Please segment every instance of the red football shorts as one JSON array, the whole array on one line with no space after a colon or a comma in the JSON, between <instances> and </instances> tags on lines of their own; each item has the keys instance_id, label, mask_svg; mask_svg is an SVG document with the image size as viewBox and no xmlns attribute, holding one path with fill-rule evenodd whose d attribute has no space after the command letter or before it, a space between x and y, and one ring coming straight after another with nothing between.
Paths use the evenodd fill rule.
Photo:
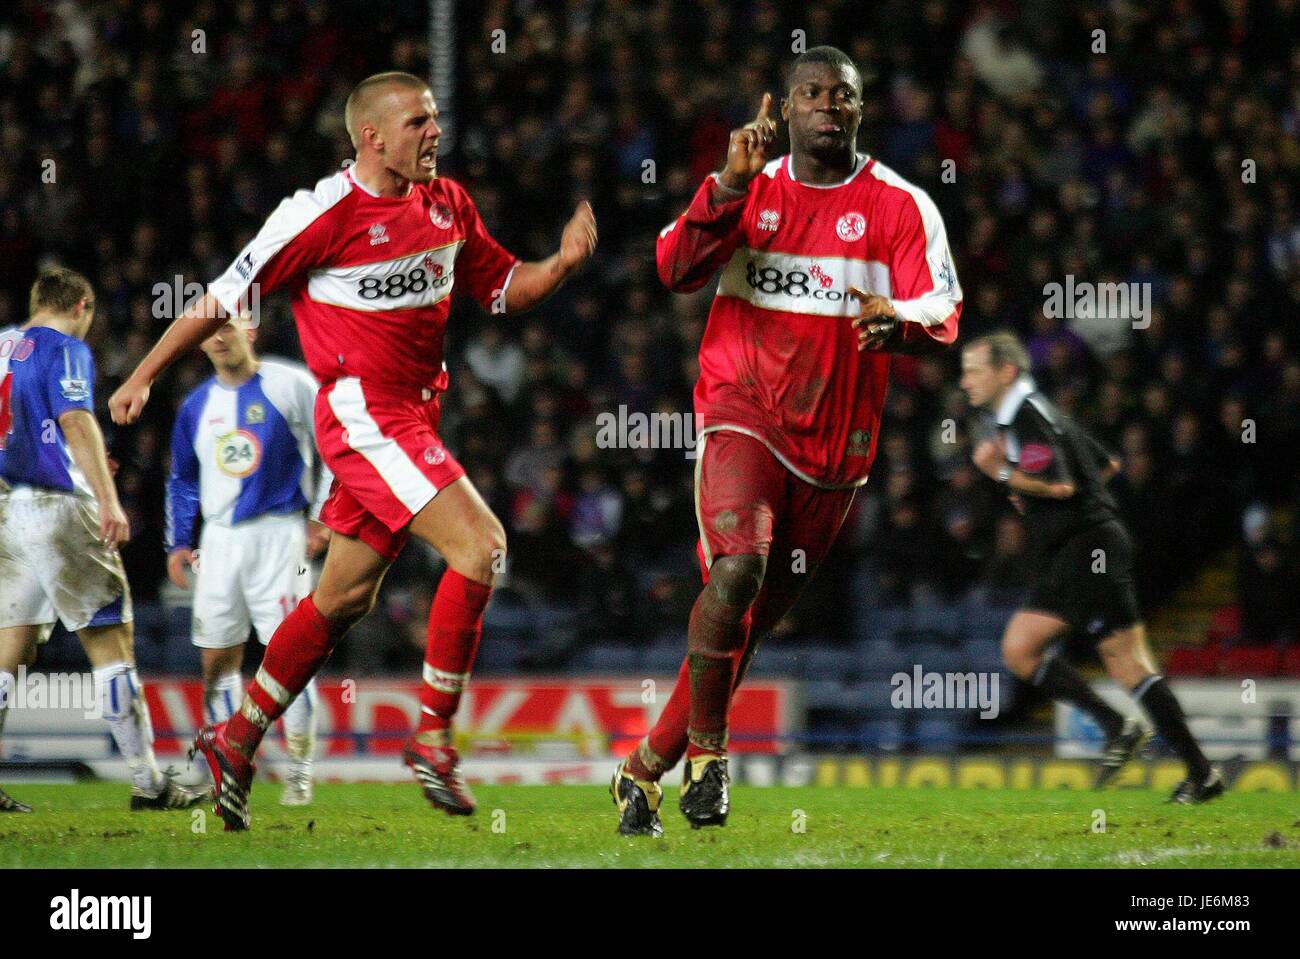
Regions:
<instances>
[{"instance_id":1,"label":"red football shorts","mask_svg":"<svg viewBox=\"0 0 1300 959\"><path fill-rule=\"evenodd\" d=\"M801 479L779 461L762 441L734 430L722 429L702 434L697 445L696 480L696 511L700 529L700 552L706 582L707 570L717 556L749 554L769 556L767 581L783 577L783 571L813 571L832 546L855 495L856 489L823 489Z\"/></svg>"},{"instance_id":2,"label":"red football shorts","mask_svg":"<svg viewBox=\"0 0 1300 959\"><path fill-rule=\"evenodd\" d=\"M322 458L336 478L319 520L337 533L359 539L390 561L396 559L409 536L410 521L438 492L465 474L463 468L448 452L437 435L441 404L436 393L391 392L354 378L343 378L323 387L317 397L315 409L316 436Z\"/></svg>"}]
</instances>

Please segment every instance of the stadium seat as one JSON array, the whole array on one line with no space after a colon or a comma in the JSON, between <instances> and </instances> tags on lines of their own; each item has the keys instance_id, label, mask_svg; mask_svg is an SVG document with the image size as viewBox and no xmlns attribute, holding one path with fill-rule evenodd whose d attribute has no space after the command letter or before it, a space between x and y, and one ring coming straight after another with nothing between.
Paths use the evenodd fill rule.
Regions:
<instances>
[{"instance_id":1,"label":"stadium seat","mask_svg":"<svg viewBox=\"0 0 1300 959\"><path fill-rule=\"evenodd\" d=\"M1002 658L1001 645L1000 640L989 641L983 639L968 641L962 646L971 669L988 672L999 671L1004 669Z\"/></svg>"},{"instance_id":2,"label":"stadium seat","mask_svg":"<svg viewBox=\"0 0 1300 959\"><path fill-rule=\"evenodd\" d=\"M1219 672L1225 675L1247 677L1262 677L1276 675L1280 666L1280 653L1276 647L1239 646L1228 649L1219 661Z\"/></svg>"},{"instance_id":3,"label":"stadium seat","mask_svg":"<svg viewBox=\"0 0 1300 959\"><path fill-rule=\"evenodd\" d=\"M168 672L167 659L168 647L164 625L164 619L161 607L155 603L146 602L135 604L134 609L133 632L136 663L143 672Z\"/></svg>"},{"instance_id":4,"label":"stadium seat","mask_svg":"<svg viewBox=\"0 0 1300 959\"><path fill-rule=\"evenodd\" d=\"M818 679L805 682L802 687L805 707L810 710L823 711L838 711L843 710L846 704L845 689L840 681L832 679Z\"/></svg>"},{"instance_id":5,"label":"stadium seat","mask_svg":"<svg viewBox=\"0 0 1300 959\"><path fill-rule=\"evenodd\" d=\"M1007 623L1015 611L1004 607L991 607L982 605L977 607L968 607L963 609L960 630L963 637L967 640L975 640L1000 642Z\"/></svg>"},{"instance_id":6,"label":"stadium seat","mask_svg":"<svg viewBox=\"0 0 1300 959\"><path fill-rule=\"evenodd\" d=\"M1212 645L1184 646L1172 649L1163 658L1163 673L1172 676L1210 676L1215 674L1220 654L1218 648Z\"/></svg>"},{"instance_id":7,"label":"stadium seat","mask_svg":"<svg viewBox=\"0 0 1300 959\"><path fill-rule=\"evenodd\" d=\"M641 672L641 649L635 646L598 646L593 648L594 660L601 672L622 673L636 673Z\"/></svg>"},{"instance_id":8,"label":"stadium seat","mask_svg":"<svg viewBox=\"0 0 1300 959\"><path fill-rule=\"evenodd\" d=\"M807 729L800 738L800 742L806 747L816 752L852 752L858 748L858 731L856 723L832 719L820 720L810 722Z\"/></svg>"},{"instance_id":9,"label":"stadium seat","mask_svg":"<svg viewBox=\"0 0 1300 959\"><path fill-rule=\"evenodd\" d=\"M877 608L859 622L855 622L855 629L860 630L855 637L861 642L888 643L911 628L911 610L903 608Z\"/></svg>"},{"instance_id":10,"label":"stadium seat","mask_svg":"<svg viewBox=\"0 0 1300 959\"><path fill-rule=\"evenodd\" d=\"M134 616L133 629L135 640L138 645L142 643L162 643L164 635L164 618L162 607L153 601L134 604L133 611Z\"/></svg>"},{"instance_id":11,"label":"stadium seat","mask_svg":"<svg viewBox=\"0 0 1300 959\"><path fill-rule=\"evenodd\" d=\"M1005 714L1013 708L1022 689L1024 684L1013 674L1009 670L1001 669L998 673L998 704L999 714Z\"/></svg>"},{"instance_id":12,"label":"stadium seat","mask_svg":"<svg viewBox=\"0 0 1300 959\"><path fill-rule=\"evenodd\" d=\"M484 625L485 631L489 629L531 629L534 622L533 614L529 607L493 601L489 604L484 613Z\"/></svg>"},{"instance_id":13,"label":"stadium seat","mask_svg":"<svg viewBox=\"0 0 1300 959\"><path fill-rule=\"evenodd\" d=\"M968 657L963 649L932 643L918 643L903 646L901 650L905 664L899 668L910 672L914 665L920 665L924 672L964 672L968 668Z\"/></svg>"},{"instance_id":14,"label":"stadium seat","mask_svg":"<svg viewBox=\"0 0 1300 959\"><path fill-rule=\"evenodd\" d=\"M164 607L162 615L164 640L168 643L179 642L190 644L191 637L192 609L188 606Z\"/></svg>"},{"instance_id":15,"label":"stadium seat","mask_svg":"<svg viewBox=\"0 0 1300 959\"><path fill-rule=\"evenodd\" d=\"M657 642L644 648L641 652L640 669L648 675L659 676L676 676L686 653L686 643L675 639L668 642Z\"/></svg>"},{"instance_id":16,"label":"stadium seat","mask_svg":"<svg viewBox=\"0 0 1300 959\"><path fill-rule=\"evenodd\" d=\"M763 645L758 651L751 662L749 669L749 675L768 677L783 677L796 678L801 675L802 665L802 658L799 652L788 647Z\"/></svg>"},{"instance_id":17,"label":"stadium seat","mask_svg":"<svg viewBox=\"0 0 1300 959\"><path fill-rule=\"evenodd\" d=\"M805 649L802 664L804 676L809 679L835 679L839 681L846 681L856 677L859 667L859 658L853 651L834 647L816 646Z\"/></svg>"},{"instance_id":18,"label":"stadium seat","mask_svg":"<svg viewBox=\"0 0 1300 959\"><path fill-rule=\"evenodd\" d=\"M898 714L890 699L894 688L885 676L877 679L854 683L841 689L843 708L859 717L868 716L880 717Z\"/></svg>"},{"instance_id":19,"label":"stadium seat","mask_svg":"<svg viewBox=\"0 0 1300 959\"><path fill-rule=\"evenodd\" d=\"M615 646L594 646L585 650L587 667L593 672L617 674L640 672L642 657L641 651L635 647Z\"/></svg>"},{"instance_id":20,"label":"stadium seat","mask_svg":"<svg viewBox=\"0 0 1300 959\"><path fill-rule=\"evenodd\" d=\"M1241 608L1235 604L1216 608L1206 632L1206 638L1209 643L1214 644L1234 642L1241 637L1242 625Z\"/></svg>"},{"instance_id":21,"label":"stadium seat","mask_svg":"<svg viewBox=\"0 0 1300 959\"><path fill-rule=\"evenodd\" d=\"M860 644L855 648L858 661L858 675L863 676L875 677L883 675L887 676L904 668L909 668L913 660L908 658L910 654L901 647L891 642L869 642Z\"/></svg>"},{"instance_id":22,"label":"stadium seat","mask_svg":"<svg viewBox=\"0 0 1300 959\"><path fill-rule=\"evenodd\" d=\"M930 715L918 721L913 732L913 738L921 749L928 750L948 750L954 748L959 744L963 719L955 715Z\"/></svg>"},{"instance_id":23,"label":"stadium seat","mask_svg":"<svg viewBox=\"0 0 1300 959\"><path fill-rule=\"evenodd\" d=\"M56 623L50 638L41 649L39 663L42 669L87 669L87 663L84 651L76 637L65 630L61 623Z\"/></svg>"},{"instance_id":24,"label":"stadium seat","mask_svg":"<svg viewBox=\"0 0 1300 959\"><path fill-rule=\"evenodd\" d=\"M904 722L897 718L881 718L864 721L858 728L859 739L862 748L892 752L897 751L903 746L906 735Z\"/></svg>"},{"instance_id":25,"label":"stadium seat","mask_svg":"<svg viewBox=\"0 0 1300 959\"><path fill-rule=\"evenodd\" d=\"M166 647L154 642L137 642L134 648L136 665L143 674L169 672Z\"/></svg>"},{"instance_id":26,"label":"stadium seat","mask_svg":"<svg viewBox=\"0 0 1300 959\"><path fill-rule=\"evenodd\" d=\"M533 615L530 609L513 598L498 600L495 594L484 613L483 634L489 637L492 645L506 645L517 648L526 647L535 642L537 635ZM483 643L483 649L489 644ZM483 654L479 652L480 660Z\"/></svg>"},{"instance_id":27,"label":"stadium seat","mask_svg":"<svg viewBox=\"0 0 1300 959\"><path fill-rule=\"evenodd\" d=\"M162 670L173 675L192 676L201 675L201 665L200 652L189 640L182 642L170 641L162 654L162 662L158 665Z\"/></svg>"},{"instance_id":28,"label":"stadium seat","mask_svg":"<svg viewBox=\"0 0 1300 959\"><path fill-rule=\"evenodd\" d=\"M924 606L913 609L909 632L913 635L924 635L931 641L945 644L957 641L960 619L957 609L951 606Z\"/></svg>"},{"instance_id":29,"label":"stadium seat","mask_svg":"<svg viewBox=\"0 0 1300 959\"><path fill-rule=\"evenodd\" d=\"M520 643L507 641L500 634L493 632L488 641L481 643L475 658L474 669L475 674L509 673L518 667L519 660L524 650Z\"/></svg>"},{"instance_id":30,"label":"stadium seat","mask_svg":"<svg viewBox=\"0 0 1300 959\"><path fill-rule=\"evenodd\" d=\"M654 635L651 645L658 646L675 645L684 654L687 648L688 635L685 626L662 629Z\"/></svg>"},{"instance_id":31,"label":"stadium seat","mask_svg":"<svg viewBox=\"0 0 1300 959\"><path fill-rule=\"evenodd\" d=\"M537 607L529 611L539 635L545 636L557 631L573 629L576 623L577 615L575 611L561 607L545 605Z\"/></svg>"}]
</instances>

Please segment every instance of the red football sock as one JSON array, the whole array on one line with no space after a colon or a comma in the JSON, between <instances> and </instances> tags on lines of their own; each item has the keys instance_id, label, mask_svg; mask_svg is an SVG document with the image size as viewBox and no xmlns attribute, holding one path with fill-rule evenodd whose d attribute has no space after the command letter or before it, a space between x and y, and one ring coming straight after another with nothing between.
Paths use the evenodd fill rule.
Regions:
<instances>
[{"instance_id":1,"label":"red football sock","mask_svg":"<svg viewBox=\"0 0 1300 959\"><path fill-rule=\"evenodd\" d=\"M492 586L474 581L449 568L443 575L431 607L421 695L422 708L418 732L448 729L469 677L481 636L483 615L491 593Z\"/></svg>"},{"instance_id":2,"label":"red football sock","mask_svg":"<svg viewBox=\"0 0 1300 959\"><path fill-rule=\"evenodd\" d=\"M690 700L690 686L688 664L684 658L677 679L667 703L650 731L628 758L625 769L636 779L657 781L666 771L676 765L686 750Z\"/></svg>"},{"instance_id":3,"label":"red football sock","mask_svg":"<svg viewBox=\"0 0 1300 959\"><path fill-rule=\"evenodd\" d=\"M634 778L657 781L663 774L676 765L688 751L688 729L691 698L689 660L684 658L668 701L651 730L627 759L625 768ZM752 613L747 613L743 623L746 631L744 649L733 654L735 662L733 692L740 679L739 667L745 652L753 641L752 626Z\"/></svg>"},{"instance_id":4,"label":"red football sock","mask_svg":"<svg viewBox=\"0 0 1300 959\"><path fill-rule=\"evenodd\" d=\"M347 626L328 621L316 608L310 594L284 619L271 638L256 676L247 687L241 708L228 720L225 733L228 741L247 756L252 757L267 730L328 659Z\"/></svg>"},{"instance_id":5,"label":"red football sock","mask_svg":"<svg viewBox=\"0 0 1300 959\"><path fill-rule=\"evenodd\" d=\"M726 752L727 718L735 673L746 643L749 621L748 608L724 603L706 587L693 606L689 621L687 662L690 688L687 758L706 753L722 754Z\"/></svg>"}]
</instances>

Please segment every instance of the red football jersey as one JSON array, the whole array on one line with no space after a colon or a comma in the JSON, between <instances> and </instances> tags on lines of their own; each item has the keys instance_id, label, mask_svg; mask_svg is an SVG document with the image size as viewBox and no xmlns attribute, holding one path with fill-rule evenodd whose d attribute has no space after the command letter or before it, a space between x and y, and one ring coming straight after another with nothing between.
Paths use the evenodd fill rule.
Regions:
<instances>
[{"instance_id":1,"label":"red football jersey","mask_svg":"<svg viewBox=\"0 0 1300 959\"><path fill-rule=\"evenodd\" d=\"M696 291L722 268L699 355L700 377L695 390L695 412L701 433L723 428L749 433L764 442L782 463L807 482L833 489L865 484L875 454L890 365L890 354L857 350L858 332L850 325L861 304L847 293L849 286L890 297L902 323L898 336L910 349L955 342L962 296L939 212L927 194L872 158L860 154L852 174L838 185L819 186L795 180L789 155L773 160L750 183L745 195L718 204L712 201L715 174L704 181L685 213L659 234L656 260L662 281L674 291Z\"/></svg>"},{"instance_id":2,"label":"red football jersey","mask_svg":"<svg viewBox=\"0 0 1300 959\"><path fill-rule=\"evenodd\" d=\"M461 186L444 177L413 186L404 198L377 196L356 180L350 166L283 201L230 267L208 289L232 314L248 302L248 288L257 281L260 294L288 288L307 366L323 385L346 376L389 389L444 391L448 383L442 349L455 273L471 295L489 311L505 312L505 293L517 261L488 234L472 200Z\"/></svg>"}]
</instances>

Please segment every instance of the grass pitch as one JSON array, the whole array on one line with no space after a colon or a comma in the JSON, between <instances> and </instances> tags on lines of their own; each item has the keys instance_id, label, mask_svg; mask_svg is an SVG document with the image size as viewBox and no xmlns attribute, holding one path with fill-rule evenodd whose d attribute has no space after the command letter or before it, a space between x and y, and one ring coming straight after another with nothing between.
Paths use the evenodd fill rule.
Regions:
<instances>
[{"instance_id":1,"label":"grass pitch","mask_svg":"<svg viewBox=\"0 0 1300 959\"><path fill-rule=\"evenodd\" d=\"M692 831L676 809L676 783L666 789L662 816L667 834L660 840L617 836L615 810L605 789L585 786L478 786L479 812L472 818L452 818L430 810L414 784L320 785L310 808L280 807L278 784L259 782L253 793L253 831L227 835L212 812L128 812L128 788L122 784L14 785L8 791L38 808L34 814L0 814L0 867L199 867L924 867L1300 867L1300 794L1235 792L1205 807L1164 806L1164 794L1148 790L1054 791L805 787L735 787L730 822L722 829ZM1105 812L1105 831L1094 831L1097 809Z\"/></svg>"}]
</instances>

